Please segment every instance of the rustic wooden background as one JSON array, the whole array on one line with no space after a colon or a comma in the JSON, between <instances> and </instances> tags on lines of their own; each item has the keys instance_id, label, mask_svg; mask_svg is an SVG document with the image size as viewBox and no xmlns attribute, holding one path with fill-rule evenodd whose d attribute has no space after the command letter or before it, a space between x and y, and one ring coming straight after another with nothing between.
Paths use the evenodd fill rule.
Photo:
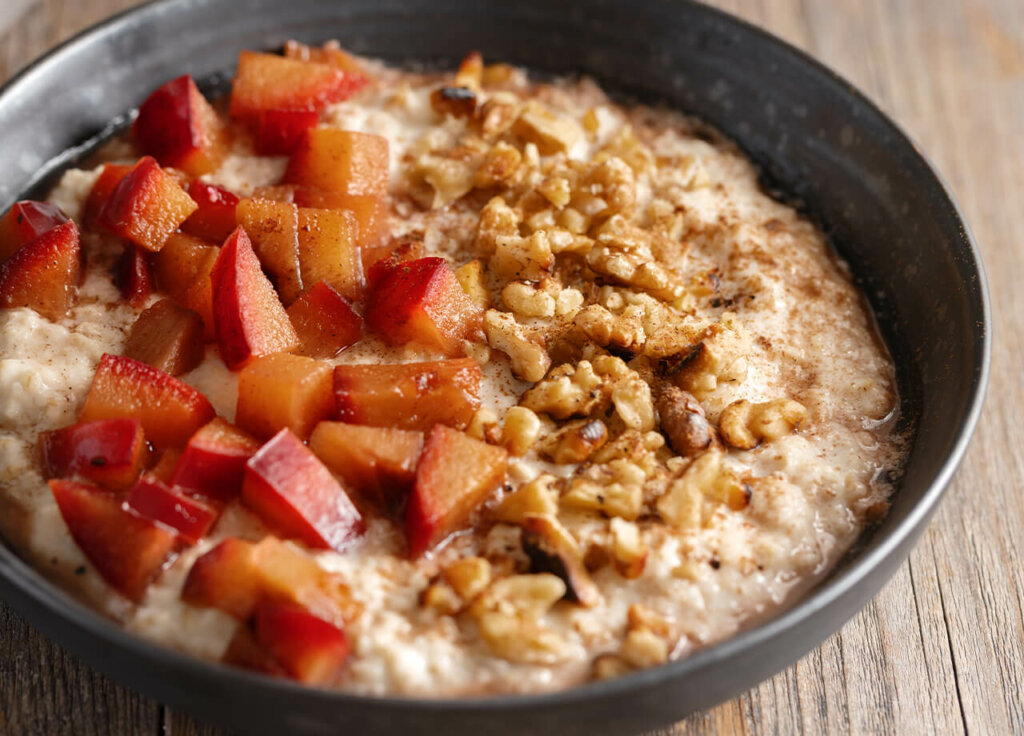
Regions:
<instances>
[{"instance_id":1,"label":"rustic wooden background","mask_svg":"<svg viewBox=\"0 0 1024 736\"><path fill-rule=\"evenodd\" d=\"M955 191L984 253L993 297L996 345L988 406L966 460L929 531L894 579L861 614L794 666L738 698L691 717L665 734L826 734L995 734L1024 733L1024 559L1024 303L1024 3L1019 0L715 0L715 4L771 31L825 62L867 93L907 129L936 164ZM65 653L0 604L0 733L18 736L39 734L209 736L223 733L123 688ZM136 2L132 0L0 0L0 81L72 33Z\"/></svg>"}]
</instances>

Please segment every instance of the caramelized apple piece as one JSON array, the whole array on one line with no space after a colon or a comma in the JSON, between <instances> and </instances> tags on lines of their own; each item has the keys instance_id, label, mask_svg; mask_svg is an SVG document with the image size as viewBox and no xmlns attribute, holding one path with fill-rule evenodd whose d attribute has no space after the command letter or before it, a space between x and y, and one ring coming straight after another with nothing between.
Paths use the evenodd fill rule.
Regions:
<instances>
[{"instance_id":1,"label":"caramelized apple piece","mask_svg":"<svg viewBox=\"0 0 1024 736\"><path fill-rule=\"evenodd\" d=\"M168 448L160 453L159 458L156 464L148 470L148 474L166 484L171 484L178 464L182 456L182 451L177 448Z\"/></svg>"},{"instance_id":2,"label":"caramelized apple piece","mask_svg":"<svg viewBox=\"0 0 1024 736\"><path fill-rule=\"evenodd\" d=\"M396 512L405 500L412 485L423 442L423 433L387 428L347 424L338 422L321 422L312 433L309 442L310 449L341 478L357 495L371 500L384 510Z\"/></svg>"},{"instance_id":3,"label":"caramelized apple piece","mask_svg":"<svg viewBox=\"0 0 1024 736\"><path fill-rule=\"evenodd\" d=\"M158 290L166 293L179 304L198 313L203 322L205 340L210 341L214 339L214 328L211 274L220 251L216 246L190 235L175 233L170 236L161 251L152 256L153 273Z\"/></svg>"},{"instance_id":4,"label":"caramelized apple piece","mask_svg":"<svg viewBox=\"0 0 1024 736\"><path fill-rule=\"evenodd\" d=\"M328 104L344 100L365 84L365 77L325 65L300 61L269 54L242 51L239 56L237 75L233 83L230 106L230 116L238 118L250 118L265 110L320 110Z\"/></svg>"},{"instance_id":5,"label":"caramelized apple piece","mask_svg":"<svg viewBox=\"0 0 1024 736\"><path fill-rule=\"evenodd\" d=\"M365 74L365 70L356 58L342 48L335 42L329 42L320 47L311 47L293 40L289 40L285 43L284 55L288 58L304 61L309 61L330 65L345 71Z\"/></svg>"},{"instance_id":6,"label":"caramelized apple piece","mask_svg":"<svg viewBox=\"0 0 1024 736\"><path fill-rule=\"evenodd\" d=\"M216 417L196 432L189 440L173 472L172 484L198 493L221 502L231 501L240 494L246 463L259 448L259 443L249 435L220 417Z\"/></svg>"},{"instance_id":7,"label":"caramelized apple piece","mask_svg":"<svg viewBox=\"0 0 1024 736\"><path fill-rule=\"evenodd\" d=\"M183 446L196 430L214 417L215 413L209 401L200 392L175 378L153 367L127 357L105 354L100 362L79 417L79 421L132 417L138 419L148 440L158 449Z\"/></svg>"},{"instance_id":8,"label":"caramelized apple piece","mask_svg":"<svg viewBox=\"0 0 1024 736\"><path fill-rule=\"evenodd\" d=\"M367 281L368 288L372 289L375 285L374 278L381 278L389 273L390 269L373 269L374 265L388 259L393 263L417 260L423 256L423 246L422 241L390 240L375 246L368 246L361 249L362 259Z\"/></svg>"},{"instance_id":9,"label":"caramelized apple piece","mask_svg":"<svg viewBox=\"0 0 1024 736\"><path fill-rule=\"evenodd\" d=\"M269 524L290 536L297 537L310 546L341 551L365 532L365 526L359 513L338 481L311 451L289 429L282 429L248 461L242 489L243 502Z\"/></svg>"},{"instance_id":10,"label":"caramelized apple piece","mask_svg":"<svg viewBox=\"0 0 1024 736\"><path fill-rule=\"evenodd\" d=\"M316 111L296 110L261 110L257 117L256 149L259 154L272 156L290 155L301 141L306 131L319 123L319 115Z\"/></svg>"},{"instance_id":11,"label":"caramelized apple piece","mask_svg":"<svg viewBox=\"0 0 1024 736\"><path fill-rule=\"evenodd\" d=\"M117 490L130 488L141 472L149 456L142 427L136 419L120 418L79 423L65 428L41 433L40 445L44 468L49 478L70 476L76 474L103 486Z\"/></svg>"},{"instance_id":12,"label":"caramelized apple piece","mask_svg":"<svg viewBox=\"0 0 1024 736\"><path fill-rule=\"evenodd\" d=\"M381 261L373 267L377 272L370 277L374 285L368 295L366 311L367 326L393 345L413 343L437 349L451 357L462 352L462 341L478 329L482 318L482 311L464 292L454 273L442 257L429 257L406 262Z\"/></svg>"},{"instance_id":13,"label":"caramelized apple piece","mask_svg":"<svg viewBox=\"0 0 1024 736\"><path fill-rule=\"evenodd\" d=\"M131 600L140 601L144 596L149 583L158 573L175 546L176 534L127 510L114 493L91 485L63 480L50 480L49 484L61 514L75 542L99 573L112 587Z\"/></svg>"},{"instance_id":14,"label":"caramelized apple piece","mask_svg":"<svg viewBox=\"0 0 1024 736\"><path fill-rule=\"evenodd\" d=\"M56 204L27 200L23 200L15 203L0 220L0 262L6 261L23 245L37 238L46 232L66 222L68 218Z\"/></svg>"},{"instance_id":15,"label":"caramelized apple piece","mask_svg":"<svg viewBox=\"0 0 1024 736\"><path fill-rule=\"evenodd\" d=\"M246 232L240 226L223 245L212 272L214 326L221 355L226 365L233 370L238 370L254 358L291 350L298 346L299 340L273 287L262 271Z\"/></svg>"},{"instance_id":16,"label":"caramelized apple piece","mask_svg":"<svg viewBox=\"0 0 1024 736\"><path fill-rule=\"evenodd\" d=\"M265 601L258 604L253 615L253 627L256 642L283 668L287 675L301 682L312 685L320 685L330 683L337 675L349 654L349 646L344 632L332 624L293 604Z\"/></svg>"},{"instance_id":17,"label":"caramelized apple piece","mask_svg":"<svg viewBox=\"0 0 1024 736\"><path fill-rule=\"evenodd\" d=\"M81 219L82 227L87 230L104 229L98 220L100 214L112 194L122 179L132 169L132 165L113 164L108 163L103 165L102 171L94 183L84 204Z\"/></svg>"},{"instance_id":18,"label":"caramelized apple piece","mask_svg":"<svg viewBox=\"0 0 1024 736\"><path fill-rule=\"evenodd\" d=\"M118 183L98 216L100 225L117 235L151 251L160 251L168 237L197 209L196 203L184 192L176 179L161 168L153 158L147 156L141 159Z\"/></svg>"},{"instance_id":19,"label":"caramelized apple piece","mask_svg":"<svg viewBox=\"0 0 1024 736\"><path fill-rule=\"evenodd\" d=\"M260 438L269 438L286 427L301 438L307 438L316 424L333 414L334 404L332 392L332 364L311 358L283 353L256 359L243 368L239 375L236 421L241 428Z\"/></svg>"},{"instance_id":20,"label":"caramelized apple piece","mask_svg":"<svg viewBox=\"0 0 1024 736\"><path fill-rule=\"evenodd\" d=\"M0 308L29 307L52 321L64 317L77 299L81 261L78 229L73 221L67 221L24 245L10 258L0 266Z\"/></svg>"},{"instance_id":21,"label":"caramelized apple piece","mask_svg":"<svg viewBox=\"0 0 1024 736\"><path fill-rule=\"evenodd\" d=\"M300 225L298 208L293 204L263 199L247 198L240 201L236 210L237 220L251 240L253 247L262 265L273 278L282 302L289 305L302 292L304 276L300 266Z\"/></svg>"},{"instance_id":22,"label":"caramelized apple piece","mask_svg":"<svg viewBox=\"0 0 1024 736\"><path fill-rule=\"evenodd\" d=\"M361 257L356 244L356 225L354 216L349 212L342 210L330 210L306 208L298 208L298 234L299 256L303 278L310 285L324 280L344 297L355 300L361 297L365 284L363 276Z\"/></svg>"},{"instance_id":23,"label":"caramelized apple piece","mask_svg":"<svg viewBox=\"0 0 1024 736\"><path fill-rule=\"evenodd\" d=\"M181 489L171 487L152 475L145 474L132 487L126 504L141 517L155 521L174 530L182 540L190 544L195 544L207 533L219 515L218 510L210 504L185 494Z\"/></svg>"},{"instance_id":24,"label":"caramelized apple piece","mask_svg":"<svg viewBox=\"0 0 1024 736\"><path fill-rule=\"evenodd\" d=\"M290 160L285 176L284 182L318 189L360 195L386 196L388 190L389 158L387 139L378 135L318 127L309 129Z\"/></svg>"},{"instance_id":25,"label":"caramelized apple piece","mask_svg":"<svg viewBox=\"0 0 1024 736\"><path fill-rule=\"evenodd\" d=\"M131 306L138 307L144 304L152 294L154 286L152 273L144 249L129 245L125 249L118 262L117 273L117 283L123 299Z\"/></svg>"},{"instance_id":26,"label":"caramelized apple piece","mask_svg":"<svg viewBox=\"0 0 1024 736\"><path fill-rule=\"evenodd\" d=\"M197 313L178 305L170 299L162 299L140 314L133 326L126 343L124 355L152 366L166 373L175 376L188 372L197 367L204 357L203 322Z\"/></svg>"},{"instance_id":27,"label":"caramelized apple piece","mask_svg":"<svg viewBox=\"0 0 1024 736\"><path fill-rule=\"evenodd\" d=\"M371 194L353 194L345 192L330 191L308 187L293 187L292 200L300 207L347 210L352 213L357 225L357 244L362 249L376 247L387 235L389 230L388 213L388 197L379 193ZM364 257L364 266L368 265Z\"/></svg>"},{"instance_id":28,"label":"caramelized apple piece","mask_svg":"<svg viewBox=\"0 0 1024 736\"><path fill-rule=\"evenodd\" d=\"M226 154L230 141L228 128L199 90L190 76L184 75L166 83L153 92L141 105L133 127L134 139L143 153L154 156L161 165L174 167L193 177L198 177L216 169Z\"/></svg>"},{"instance_id":29,"label":"caramelized apple piece","mask_svg":"<svg viewBox=\"0 0 1024 736\"><path fill-rule=\"evenodd\" d=\"M353 309L350 303L327 283L321 281L309 289L286 310L300 341L301 345L296 352L301 355L316 358L332 358L359 340L362 334L362 319Z\"/></svg>"},{"instance_id":30,"label":"caramelized apple piece","mask_svg":"<svg viewBox=\"0 0 1024 736\"><path fill-rule=\"evenodd\" d=\"M466 427L480 405L480 387L482 373L476 361L466 358L422 363L363 365L339 365L334 368L334 389L338 419L348 423L413 430L427 431L435 424L444 424L460 429Z\"/></svg>"},{"instance_id":31,"label":"caramelized apple piece","mask_svg":"<svg viewBox=\"0 0 1024 736\"><path fill-rule=\"evenodd\" d=\"M284 669L262 645L257 642L251 626L247 624L237 628L221 659L223 663L271 675L282 677L288 676Z\"/></svg>"},{"instance_id":32,"label":"caramelized apple piece","mask_svg":"<svg viewBox=\"0 0 1024 736\"><path fill-rule=\"evenodd\" d=\"M197 210L182 223L181 228L186 233L220 244L229 236L236 226L236 208L240 200L236 195L222 187L204 182L197 179L190 183L187 190L189 195L197 205Z\"/></svg>"},{"instance_id":33,"label":"caramelized apple piece","mask_svg":"<svg viewBox=\"0 0 1024 736\"><path fill-rule=\"evenodd\" d=\"M410 556L417 557L468 523L471 514L504 480L507 467L507 453L503 449L492 446L447 427L438 424L428 434L419 463L406 515L406 533Z\"/></svg>"}]
</instances>

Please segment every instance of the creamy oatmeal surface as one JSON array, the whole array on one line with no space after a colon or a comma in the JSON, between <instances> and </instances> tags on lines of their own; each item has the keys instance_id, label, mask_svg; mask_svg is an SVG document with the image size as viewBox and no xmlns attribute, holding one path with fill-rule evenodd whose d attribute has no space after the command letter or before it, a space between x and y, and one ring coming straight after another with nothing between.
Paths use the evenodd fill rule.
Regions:
<instances>
[{"instance_id":1,"label":"creamy oatmeal surface","mask_svg":"<svg viewBox=\"0 0 1024 736\"><path fill-rule=\"evenodd\" d=\"M901 461L893 369L858 293L817 227L761 190L754 167L735 149L673 111L615 105L589 80L534 84L516 69L488 67L469 115L438 89L453 77L407 73L372 64L374 82L350 99L329 107L322 124L383 135L390 145L392 234L460 267L476 258L486 265L483 280L463 282L488 303L481 340L467 342L464 352L484 366L483 403L467 432L511 451L508 481L477 513L477 523L419 560L408 559L401 527L383 516L370 518L364 539L347 552L315 552L321 566L341 574L364 611L347 629L353 652L338 687L355 692L439 695L548 690L685 656L778 609L827 571L870 522L885 514L890 487L885 480ZM258 540L267 530L243 505L232 504L206 538L178 554L137 606L111 591L71 540L36 459L38 433L74 422L102 353L120 353L138 310L123 304L109 274L120 245L85 235L89 266L79 302L67 318L52 322L25 308L0 311L0 464L4 534L38 567L141 636L207 658L220 658L238 623L223 612L183 604L179 591L193 561L228 535ZM254 155L250 142L241 138L219 170L203 178L243 196L280 181L287 159ZM209 344L205 361L182 379L207 395L220 415L233 420L238 380ZM401 362L441 358L427 350L388 346L369 334L333 362ZM76 218L98 171L71 170L49 197ZM107 155L136 157L123 142Z\"/></svg>"}]
</instances>

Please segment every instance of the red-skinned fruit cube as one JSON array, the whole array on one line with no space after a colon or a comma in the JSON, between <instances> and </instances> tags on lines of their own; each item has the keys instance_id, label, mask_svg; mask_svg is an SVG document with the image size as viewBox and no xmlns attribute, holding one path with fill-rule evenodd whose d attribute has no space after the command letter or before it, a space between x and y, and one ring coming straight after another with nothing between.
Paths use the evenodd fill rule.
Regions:
<instances>
[{"instance_id":1,"label":"red-skinned fruit cube","mask_svg":"<svg viewBox=\"0 0 1024 736\"><path fill-rule=\"evenodd\" d=\"M423 444L423 434L418 432L333 422L321 422L312 433L309 443L310 449L343 480L356 496L370 500L389 513L398 511L407 497L415 476L416 468Z\"/></svg>"},{"instance_id":2,"label":"red-skinned fruit cube","mask_svg":"<svg viewBox=\"0 0 1024 736\"><path fill-rule=\"evenodd\" d=\"M474 359L465 358L421 363L365 365L340 365L335 367L334 386L337 419L347 423L412 430L427 431L435 424L443 424L460 429L468 425L480 404L481 369Z\"/></svg>"},{"instance_id":3,"label":"red-skinned fruit cube","mask_svg":"<svg viewBox=\"0 0 1024 736\"><path fill-rule=\"evenodd\" d=\"M205 341L215 340L211 273L221 251L218 247L197 237L181 233L175 233L170 236L161 251L152 256L152 267L157 289L169 296L180 305L196 312L203 321Z\"/></svg>"},{"instance_id":4,"label":"red-skinned fruit cube","mask_svg":"<svg viewBox=\"0 0 1024 736\"><path fill-rule=\"evenodd\" d=\"M68 217L53 203L24 200L15 203L0 220L0 262L6 261L23 245L31 241L68 220Z\"/></svg>"},{"instance_id":5,"label":"red-skinned fruit cube","mask_svg":"<svg viewBox=\"0 0 1024 736\"><path fill-rule=\"evenodd\" d=\"M172 483L174 474L178 463L182 455L182 451L177 448L169 448L160 452L158 461L148 470L148 474L167 484Z\"/></svg>"},{"instance_id":6,"label":"red-skinned fruit cube","mask_svg":"<svg viewBox=\"0 0 1024 736\"><path fill-rule=\"evenodd\" d=\"M79 417L79 421L131 417L139 420L147 438L155 448L182 447L195 432L216 415L208 399L195 389L170 375L151 366L127 357L105 354L100 362Z\"/></svg>"},{"instance_id":7,"label":"red-skinned fruit cube","mask_svg":"<svg viewBox=\"0 0 1024 736\"><path fill-rule=\"evenodd\" d=\"M288 536L296 537L311 547L344 550L366 531L363 520L343 488L318 458L289 429L283 429L269 441L248 461L242 491L243 502L266 522Z\"/></svg>"},{"instance_id":8,"label":"red-skinned fruit cube","mask_svg":"<svg viewBox=\"0 0 1024 736\"><path fill-rule=\"evenodd\" d=\"M316 126L319 121L319 112L304 110L261 110L257 117L256 149L259 154L272 156L290 155L300 143L306 131L310 128Z\"/></svg>"},{"instance_id":9,"label":"red-skinned fruit cube","mask_svg":"<svg viewBox=\"0 0 1024 736\"><path fill-rule=\"evenodd\" d=\"M299 232L300 228L298 208L294 204L259 198L245 198L240 201L236 209L237 221L249 237L253 248L262 266L271 276L282 302L287 305L296 299L304 288L304 277L300 265Z\"/></svg>"},{"instance_id":10,"label":"red-skinned fruit cube","mask_svg":"<svg viewBox=\"0 0 1024 736\"><path fill-rule=\"evenodd\" d=\"M133 127L133 134L140 151L156 158L161 165L174 167L194 178L215 170L226 154L230 141L228 128L199 90L190 76L184 75L166 83L154 91L141 105Z\"/></svg>"},{"instance_id":11,"label":"red-skinned fruit cube","mask_svg":"<svg viewBox=\"0 0 1024 736\"><path fill-rule=\"evenodd\" d=\"M222 247L211 274L215 333L222 358L229 369L238 370L256 357L290 351L300 344L285 310L272 285L262 271L260 263L244 230L239 226Z\"/></svg>"},{"instance_id":12,"label":"red-skinned fruit cube","mask_svg":"<svg viewBox=\"0 0 1024 736\"><path fill-rule=\"evenodd\" d=\"M304 110L319 111L327 105L347 98L365 84L365 78L327 65L300 61L270 54L242 51L239 56L237 75L234 80L231 94L230 113L233 118L250 119L265 110Z\"/></svg>"},{"instance_id":13,"label":"red-skinned fruit cube","mask_svg":"<svg viewBox=\"0 0 1024 736\"><path fill-rule=\"evenodd\" d=\"M253 629L256 642L269 653L290 677L309 685L324 685L336 679L349 654L349 645L343 630L293 604L265 601L257 605L253 615Z\"/></svg>"},{"instance_id":14,"label":"red-skinned fruit cube","mask_svg":"<svg viewBox=\"0 0 1024 736\"><path fill-rule=\"evenodd\" d=\"M245 432L218 416L198 431L189 441L175 469L172 480L173 485L185 488L221 502L231 501L240 494L246 463L259 448L259 442Z\"/></svg>"},{"instance_id":15,"label":"red-skinned fruit cube","mask_svg":"<svg viewBox=\"0 0 1024 736\"><path fill-rule=\"evenodd\" d=\"M197 209L197 205L181 187L176 178L162 169L153 158L147 156L141 159L117 184L98 216L99 224L113 233L151 251L159 251L171 234Z\"/></svg>"},{"instance_id":16,"label":"red-skinned fruit cube","mask_svg":"<svg viewBox=\"0 0 1024 736\"><path fill-rule=\"evenodd\" d=\"M124 350L124 355L152 366L166 373L175 376L187 373L199 365L206 353L203 335L203 322L198 313L177 304L172 299L161 299L140 314L130 332Z\"/></svg>"},{"instance_id":17,"label":"red-skinned fruit cube","mask_svg":"<svg viewBox=\"0 0 1024 736\"><path fill-rule=\"evenodd\" d=\"M75 542L100 575L115 589L130 600L141 601L150 582L158 573L173 550L177 541L175 533L139 516L125 507L118 496L111 492L92 485L64 480L50 480L49 484L61 514Z\"/></svg>"},{"instance_id":18,"label":"red-skinned fruit cube","mask_svg":"<svg viewBox=\"0 0 1024 736\"><path fill-rule=\"evenodd\" d=\"M365 74L365 70L362 64L353 56L342 48L335 42L329 42L320 47L311 47L293 40L288 40L285 45L284 55L288 58L330 65L346 71Z\"/></svg>"},{"instance_id":19,"label":"red-skinned fruit cube","mask_svg":"<svg viewBox=\"0 0 1024 736\"><path fill-rule=\"evenodd\" d=\"M419 556L468 523L473 512L504 480L507 468L507 451L470 437L464 433L439 425L428 434L418 467L406 514L406 535L411 557Z\"/></svg>"},{"instance_id":20,"label":"red-skinned fruit cube","mask_svg":"<svg viewBox=\"0 0 1024 736\"><path fill-rule=\"evenodd\" d=\"M132 170L132 165L107 163L103 165L102 171L94 183L83 206L81 221L83 228L87 230L104 230L99 221L99 216L116 187L128 172Z\"/></svg>"},{"instance_id":21,"label":"red-skinned fruit cube","mask_svg":"<svg viewBox=\"0 0 1024 736\"><path fill-rule=\"evenodd\" d=\"M134 307L142 306L152 294L154 289L154 281L151 269L146 256L147 251L135 246L127 246L118 262L117 282L123 299L130 305Z\"/></svg>"},{"instance_id":22,"label":"red-skinned fruit cube","mask_svg":"<svg viewBox=\"0 0 1024 736\"><path fill-rule=\"evenodd\" d=\"M386 196L388 189L389 165L389 152L387 139L379 135L319 127L309 129L290 159L284 182L329 191L360 195Z\"/></svg>"},{"instance_id":23,"label":"red-skinned fruit cube","mask_svg":"<svg viewBox=\"0 0 1024 736\"><path fill-rule=\"evenodd\" d=\"M365 284L360 253L356 244L357 228L354 216L349 211L306 208L298 208L298 234L299 258L303 280L309 284L325 281L347 299L358 300L363 295Z\"/></svg>"},{"instance_id":24,"label":"red-skinned fruit cube","mask_svg":"<svg viewBox=\"0 0 1024 736\"><path fill-rule=\"evenodd\" d=\"M54 478L78 475L100 485L117 490L129 489L140 474L148 459L149 454L141 424L132 417L79 423L62 429L44 432L40 436L40 446L47 477Z\"/></svg>"},{"instance_id":25,"label":"red-skinned fruit cube","mask_svg":"<svg viewBox=\"0 0 1024 736\"><path fill-rule=\"evenodd\" d=\"M307 438L317 423L329 417L334 412L334 399L332 391L332 364L312 358L284 353L257 358L243 368L239 374L238 393L235 418L239 427L259 438L267 439L286 427L303 439Z\"/></svg>"},{"instance_id":26,"label":"red-skinned fruit cube","mask_svg":"<svg viewBox=\"0 0 1024 736\"><path fill-rule=\"evenodd\" d=\"M256 641L253 630L249 624L238 626L222 657L221 661L226 664L280 677L288 677L288 673L284 669L272 656L267 650Z\"/></svg>"},{"instance_id":27,"label":"red-skinned fruit cube","mask_svg":"<svg viewBox=\"0 0 1024 736\"><path fill-rule=\"evenodd\" d=\"M141 477L131 489L127 502L128 506L142 517L159 523L174 530L183 540L190 544L195 544L207 533L217 518L219 512L210 504L185 494L182 489L170 487L157 478L147 474Z\"/></svg>"},{"instance_id":28,"label":"red-skinned fruit cube","mask_svg":"<svg viewBox=\"0 0 1024 736\"><path fill-rule=\"evenodd\" d=\"M374 268L375 265L384 261L390 261L389 266L402 262L417 260L423 257L423 242L416 240L389 240L378 245L361 248L361 252L368 289L373 289L376 284L374 279L381 279L390 272L391 268Z\"/></svg>"},{"instance_id":29,"label":"red-skinned fruit cube","mask_svg":"<svg viewBox=\"0 0 1024 736\"><path fill-rule=\"evenodd\" d=\"M407 262L381 261L375 265L370 280L374 285L368 295L365 315L367 326L393 345L413 343L437 349L449 357L461 354L463 340L479 329L483 312L465 293L451 268L442 257L429 257Z\"/></svg>"},{"instance_id":30,"label":"red-skinned fruit cube","mask_svg":"<svg viewBox=\"0 0 1024 736\"><path fill-rule=\"evenodd\" d=\"M236 208L240 200L236 195L222 187L196 179L188 185L187 193L197 203L197 209L181 225L182 231L206 240L222 243L236 227Z\"/></svg>"},{"instance_id":31,"label":"red-skinned fruit cube","mask_svg":"<svg viewBox=\"0 0 1024 736\"><path fill-rule=\"evenodd\" d=\"M351 303L325 282L321 281L307 290L287 309L287 313L299 338L301 345L297 350L297 354L315 358L332 358L361 339L363 319L353 310Z\"/></svg>"},{"instance_id":32,"label":"red-skinned fruit cube","mask_svg":"<svg viewBox=\"0 0 1024 736\"><path fill-rule=\"evenodd\" d=\"M0 308L29 307L52 321L64 317L77 299L81 262L79 233L74 221L67 221L24 245L9 259L0 266Z\"/></svg>"}]
</instances>

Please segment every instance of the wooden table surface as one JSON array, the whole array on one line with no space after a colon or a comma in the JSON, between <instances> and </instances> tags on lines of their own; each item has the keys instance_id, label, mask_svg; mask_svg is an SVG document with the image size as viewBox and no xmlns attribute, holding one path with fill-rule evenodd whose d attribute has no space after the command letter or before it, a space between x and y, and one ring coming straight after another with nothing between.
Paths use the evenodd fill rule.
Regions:
<instances>
[{"instance_id":1,"label":"wooden table surface","mask_svg":"<svg viewBox=\"0 0 1024 736\"><path fill-rule=\"evenodd\" d=\"M1024 3L1017 0L718 0L714 4L756 23L819 58L868 94L909 131L955 190L985 256L995 315L995 352L988 404L966 459L936 517L906 564L869 606L821 646L787 670L732 701L689 718L665 733L980 734L1024 733L1024 448L1024 124ZM223 733L123 688L58 648L0 603L0 733L15 736L45 734L179 736ZM0 0L0 81L74 32L135 3L131 0Z\"/></svg>"}]
</instances>

